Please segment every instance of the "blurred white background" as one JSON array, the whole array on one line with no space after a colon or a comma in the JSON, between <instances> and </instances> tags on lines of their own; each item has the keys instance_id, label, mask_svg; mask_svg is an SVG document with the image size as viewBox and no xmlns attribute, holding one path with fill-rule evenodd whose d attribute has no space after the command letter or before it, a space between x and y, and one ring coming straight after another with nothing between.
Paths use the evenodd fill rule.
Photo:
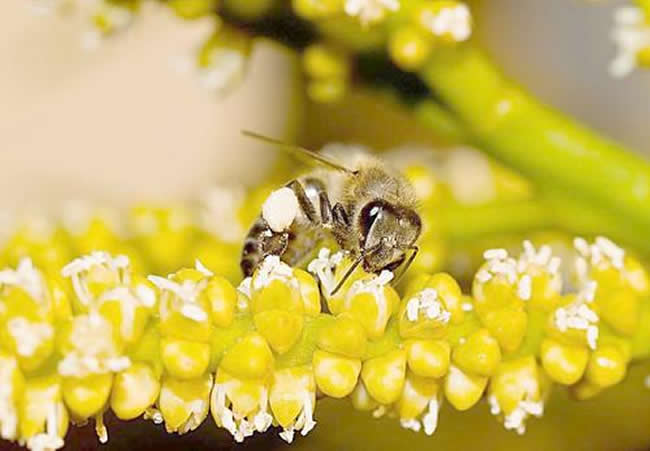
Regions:
<instances>
[{"instance_id":1,"label":"blurred white background","mask_svg":"<svg viewBox=\"0 0 650 451\"><path fill-rule=\"evenodd\" d=\"M51 203L72 197L127 202L139 198L187 197L208 183L221 180L252 181L267 169L273 154L266 147L239 137L240 128L249 128L279 135L289 133L288 113L297 102L298 90L293 86L296 73L295 62L287 54L264 45L256 51L245 84L223 101L202 89L191 76L178 74L172 67L176 58L189 53L209 31L209 24L185 23L174 19L166 10L155 9L136 21L130 30L89 53L79 46L84 28L78 17L35 16L28 7L28 0L1 0L0 5L0 163L0 206ZM504 71L539 97L606 134L650 155L650 71L638 71L623 80L611 80L606 68L615 51L609 37L613 8L623 1L599 2L575 0L483 0L480 35Z\"/></svg>"}]
</instances>

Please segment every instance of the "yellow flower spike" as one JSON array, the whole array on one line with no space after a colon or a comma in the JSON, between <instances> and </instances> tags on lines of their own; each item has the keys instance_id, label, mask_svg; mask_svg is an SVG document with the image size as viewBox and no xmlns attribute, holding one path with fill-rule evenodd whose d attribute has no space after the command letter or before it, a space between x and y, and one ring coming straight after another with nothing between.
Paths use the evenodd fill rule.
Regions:
<instances>
[{"instance_id":1,"label":"yellow flower spike","mask_svg":"<svg viewBox=\"0 0 650 451\"><path fill-rule=\"evenodd\" d=\"M390 36L388 44L389 52L392 60L401 68L408 71L413 71L421 68L426 61L433 49L432 41L420 30L409 25L401 28L393 32Z\"/></svg>"},{"instance_id":2,"label":"yellow flower spike","mask_svg":"<svg viewBox=\"0 0 650 451\"><path fill-rule=\"evenodd\" d=\"M220 368L235 377L250 379L259 379L269 375L272 368L274 359L272 352L263 336L257 333L249 333L226 352L221 361Z\"/></svg>"},{"instance_id":3,"label":"yellow flower spike","mask_svg":"<svg viewBox=\"0 0 650 451\"><path fill-rule=\"evenodd\" d=\"M406 379L403 392L399 400L396 404L396 410L399 417L402 427L418 432L423 426L425 434L431 435L436 431L438 420L438 412L440 408L439 395L441 388L439 382L433 379L420 377L408 372ZM416 418L422 415L422 423Z\"/></svg>"},{"instance_id":4,"label":"yellow flower spike","mask_svg":"<svg viewBox=\"0 0 650 451\"><path fill-rule=\"evenodd\" d=\"M230 326L234 318L238 295L236 290L228 280L219 276L212 276L207 285L200 295L210 307L212 322L216 326L222 328L226 328Z\"/></svg>"},{"instance_id":5,"label":"yellow flower spike","mask_svg":"<svg viewBox=\"0 0 650 451\"><path fill-rule=\"evenodd\" d=\"M537 365L534 356L529 356L502 363L491 378L488 398L491 408L491 413L495 415L503 415L504 427L509 430L515 430L520 434L525 433L525 421L530 416L541 417L544 411L545 385L542 374Z\"/></svg>"},{"instance_id":6,"label":"yellow flower spike","mask_svg":"<svg viewBox=\"0 0 650 451\"><path fill-rule=\"evenodd\" d=\"M321 331L318 337L318 347L323 350L336 354L352 358L360 358L365 354L367 346L367 336L365 331L360 322L347 313L344 313L339 316Z\"/></svg>"},{"instance_id":7,"label":"yellow flower spike","mask_svg":"<svg viewBox=\"0 0 650 451\"><path fill-rule=\"evenodd\" d=\"M199 377L207 370L210 359L210 344L171 338L163 338L161 342L161 357L165 370L173 377L179 379L194 379Z\"/></svg>"},{"instance_id":8,"label":"yellow flower spike","mask_svg":"<svg viewBox=\"0 0 650 451\"><path fill-rule=\"evenodd\" d=\"M379 405L377 401L371 397L366 388L364 383L363 383L362 379L359 379L358 383L352 392L349 397L352 404L354 408L360 411L366 411L364 412L375 410Z\"/></svg>"},{"instance_id":9,"label":"yellow flower spike","mask_svg":"<svg viewBox=\"0 0 650 451\"><path fill-rule=\"evenodd\" d=\"M491 376L501 361L501 352L497 340L491 336L487 329L481 329L468 337L465 342L460 344L453 350L452 359L455 364L460 368L469 373L473 373L485 376Z\"/></svg>"},{"instance_id":10,"label":"yellow flower spike","mask_svg":"<svg viewBox=\"0 0 650 451\"><path fill-rule=\"evenodd\" d=\"M611 386L620 382L626 375L628 360L623 352L615 345L601 345L591 355L585 374L585 378L593 384L603 388Z\"/></svg>"},{"instance_id":11,"label":"yellow flower spike","mask_svg":"<svg viewBox=\"0 0 650 451\"><path fill-rule=\"evenodd\" d=\"M76 420L85 420L101 412L109 398L112 386L113 376L110 374L97 374L86 376L82 378L70 377L63 378L62 383L62 389L63 399L72 417Z\"/></svg>"},{"instance_id":12,"label":"yellow flower spike","mask_svg":"<svg viewBox=\"0 0 650 451\"><path fill-rule=\"evenodd\" d=\"M316 316L321 313L321 298L317 280L309 273L301 269L295 268L293 275L298 281L303 303L304 313L309 316Z\"/></svg>"},{"instance_id":13,"label":"yellow flower spike","mask_svg":"<svg viewBox=\"0 0 650 451\"><path fill-rule=\"evenodd\" d=\"M316 400L314 377L310 365L280 370L274 373L269 398L270 407L277 422L284 430L279 436L291 444L295 430L300 430L303 437L316 425L312 418Z\"/></svg>"},{"instance_id":14,"label":"yellow flower spike","mask_svg":"<svg viewBox=\"0 0 650 451\"><path fill-rule=\"evenodd\" d=\"M452 364L444 382L444 391L446 399L458 410L463 411L468 409L475 405L481 397L487 385L488 381L487 377L466 373Z\"/></svg>"},{"instance_id":15,"label":"yellow flower spike","mask_svg":"<svg viewBox=\"0 0 650 451\"><path fill-rule=\"evenodd\" d=\"M347 292L342 308L343 311L348 313L354 318L361 323L365 330L369 339L376 339L381 337L384 333L389 320L391 316L397 309L399 305L399 297L394 289L388 284L393 277L392 273L388 271L383 271L380 275L354 282Z\"/></svg>"},{"instance_id":16,"label":"yellow flower spike","mask_svg":"<svg viewBox=\"0 0 650 451\"><path fill-rule=\"evenodd\" d=\"M204 421L208 414L210 402L209 398L213 383L213 378L211 374L206 374L200 378L191 380L181 380L166 376L162 380L158 405L161 414L165 422L165 427L168 432L177 432L182 435L195 429Z\"/></svg>"},{"instance_id":17,"label":"yellow flower spike","mask_svg":"<svg viewBox=\"0 0 650 451\"><path fill-rule=\"evenodd\" d=\"M220 368L217 373L214 387L211 394L210 405L211 414L217 426L225 428L238 443L255 432L264 432L272 425L273 417L268 412L269 383L270 377L246 380L234 377Z\"/></svg>"},{"instance_id":18,"label":"yellow flower spike","mask_svg":"<svg viewBox=\"0 0 650 451\"><path fill-rule=\"evenodd\" d=\"M138 417L144 413L146 409L152 406L158 398L160 391L160 383L153 370L150 366L144 363L135 363L130 367L115 376L110 401L110 407L117 417L122 420L130 420Z\"/></svg>"},{"instance_id":19,"label":"yellow flower spike","mask_svg":"<svg viewBox=\"0 0 650 451\"><path fill-rule=\"evenodd\" d=\"M299 339L302 333L304 320L302 314L278 310L269 310L254 315L254 322L257 330L267 341L273 350L279 354L285 353L294 346Z\"/></svg>"},{"instance_id":20,"label":"yellow flower spike","mask_svg":"<svg viewBox=\"0 0 650 451\"><path fill-rule=\"evenodd\" d=\"M57 374L27 379L22 397L19 401L19 440L24 440L30 449L57 449L63 446L63 438L66 434L69 423L69 416L62 399L60 378Z\"/></svg>"},{"instance_id":21,"label":"yellow flower spike","mask_svg":"<svg viewBox=\"0 0 650 451\"><path fill-rule=\"evenodd\" d=\"M589 359L589 351L586 346L565 344L551 338L546 338L541 342L540 357L544 369L553 381L565 385L571 385L577 382L583 375Z\"/></svg>"},{"instance_id":22,"label":"yellow flower spike","mask_svg":"<svg viewBox=\"0 0 650 451\"><path fill-rule=\"evenodd\" d=\"M352 358L340 356L326 351L316 350L313 356L313 369L316 383L320 391L326 395L335 398L342 398L350 394L356 386L361 369L361 362L359 358Z\"/></svg>"},{"instance_id":23,"label":"yellow flower spike","mask_svg":"<svg viewBox=\"0 0 650 451\"><path fill-rule=\"evenodd\" d=\"M447 373L450 363L450 345L445 340L411 340L406 343L408 368L416 375L431 378L441 378Z\"/></svg>"},{"instance_id":24,"label":"yellow flower spike","mask_svg":"<svg viewBox=\"0 0 650 451\"><path fill-rule=\"evenodd\" d=\"M0 387L3 387L0 391L0 438L7 440L15 440L18 432L18 402L22 399L25 385L24 377L18 367L16 358L0 350Z\"/></svg>"},{"instance_id":25,"label":"yellow flower spike","mask_svg":"<svg viewBox=\"0 0 650 451\"><path fill-rule=\"evenodd\" d=\"M45 321L31 321L22 316L14 316L7 320L3 328L0 324L0 338L4 343L6 348L14 353L17 357L20 368L24 371L29 372L37 369L51 356L55 346L55 330L52 324Z\"/></svg>"},{"instance_id":26,"label":"yellow flower spike","mask_svg":"<svg viewBox=\"0 0 650 451\"><path fill-rule=\"evenodd\" d=\"M390 352L383 356L370 359L364 362L361 373L361 377L368 392L373 398L381 404L390 404L396 401L399 397L402 391L405 379L406 365L406 351L400 349Z\"/></svg>"}]
</instances>

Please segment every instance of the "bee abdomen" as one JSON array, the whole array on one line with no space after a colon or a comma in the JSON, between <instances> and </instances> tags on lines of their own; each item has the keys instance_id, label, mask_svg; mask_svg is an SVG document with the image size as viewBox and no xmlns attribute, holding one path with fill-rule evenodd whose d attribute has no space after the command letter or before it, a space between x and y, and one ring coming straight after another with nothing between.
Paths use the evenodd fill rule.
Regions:
<instances>
[{"instance_id":1,"label":"bee abdomen","mask_svg":"<svg viewBox=\"0 0 650 451\"><path fill-rule=\"evenodd\" d=\"M265 220L260 215L254 223L245 238L240 261L240 266L245 277L250 276L267 255L276 255L281 256L285 251L288 245L289 237L288 232L273 232Z\"/></svg>"}]
</instances>

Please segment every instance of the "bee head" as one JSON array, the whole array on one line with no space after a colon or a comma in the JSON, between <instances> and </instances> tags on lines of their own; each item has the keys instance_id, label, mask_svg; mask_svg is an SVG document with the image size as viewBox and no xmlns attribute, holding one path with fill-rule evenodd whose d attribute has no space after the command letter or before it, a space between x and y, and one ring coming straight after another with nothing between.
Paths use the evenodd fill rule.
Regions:
<instances>
[{"instance_id":1,"label":"bee head","mask_svg":"<svg viewBox=\"0 0 650 451\"><path fill-rule=\"evenodd\" d=\"M420 235L422 226L420 216L411 208L395 205L383 200L375 200L365 205L359 214L360 248L364 256L363 265L365 270L369 272L378 272L384 269L394 271L405 259L407 249L413 249L416 241Z\"/></svg>"}]
</instances>

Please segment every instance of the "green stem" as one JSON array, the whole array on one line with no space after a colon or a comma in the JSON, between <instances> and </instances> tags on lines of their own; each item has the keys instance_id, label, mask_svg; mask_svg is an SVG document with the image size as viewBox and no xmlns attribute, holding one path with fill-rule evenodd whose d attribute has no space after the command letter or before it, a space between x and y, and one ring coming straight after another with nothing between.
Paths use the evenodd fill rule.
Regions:
<instances>
[{"instance_id":1,"label":"green stem","mask_svg":"<svg viewBox=\"0 0 650 451\"><path fill-rule=\"evenodd\" d=\"M424 82L444 100L488 153L525 174L541 186L550 186L561 192L563 197L581 204L587 203L609 212L612 229L620 228L620 232L650 230L650 165L644 160L611 141L605 139L536 101L503 77L480 51L470 45L447 51L440 49L420 74ZM635 244L641 244L636 236Z\"/></svg>"}]
</instances>

